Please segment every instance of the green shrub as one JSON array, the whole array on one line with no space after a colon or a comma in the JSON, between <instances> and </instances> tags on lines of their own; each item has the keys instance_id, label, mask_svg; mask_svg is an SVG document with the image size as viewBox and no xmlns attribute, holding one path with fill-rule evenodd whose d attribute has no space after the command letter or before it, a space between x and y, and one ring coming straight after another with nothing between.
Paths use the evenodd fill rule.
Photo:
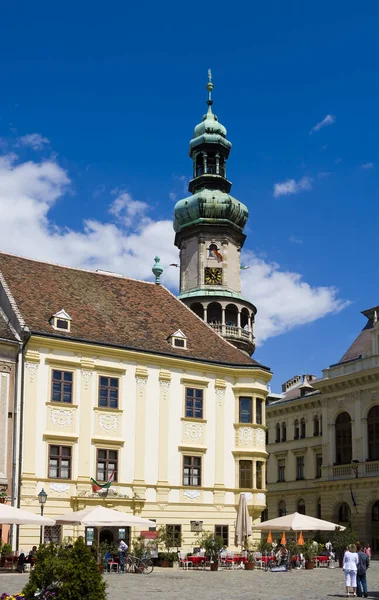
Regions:
<instances>
[{"instance_id":1,"label":"green shrub","mask_svg":"<svg viewBox=\"0 0 379 600\"><path fill-rule=\"evenodd\" d=\"M57 600L106 600L106 586L97 564L88 546L86 546L82 538L78 538L72 548L60 548L53 545L41 546L36 555L35 569L31 572L29 582L25 587L23 591L27 600L32 600L36 591L44 589L55 582L59 583L59 591L57 595Z\"/></svg>"},{"instance_id":2,"label":"green shrub","mask_svg":"<svg viewBox=\"0 0 379 600\"><path fill-rule=\"evenodd\" d=\"M6 543L4 543L1 548L1 552L2 556L11 556L12 554L12 548L10 544Z\"/></svg>"}]
</instances>

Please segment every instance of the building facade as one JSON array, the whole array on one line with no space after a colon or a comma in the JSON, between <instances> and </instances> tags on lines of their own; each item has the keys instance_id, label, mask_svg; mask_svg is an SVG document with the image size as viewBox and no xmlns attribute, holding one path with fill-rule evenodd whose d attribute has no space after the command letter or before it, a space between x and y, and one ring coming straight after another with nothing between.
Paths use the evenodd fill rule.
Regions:
<instances>
[{"instance_id":1,"label":"building facade","mask_svg":"<svg viewBox=\"0 0 379 600\"><path fill-rule=\"evenodd\" d=\"M256 309L254 305L242 295L240 274L241 268L240 255L246 236L243 231L248 218L248 209L244 204L230 195L231 183L227 178L226 172L231 143L226 137L227 131L212 111L212 96L213 84L209 74L208 93L208 111L203 117L202 122L195 127L193 138L190 142L189 154L193 163L193 177L189 184L190 197L181 200L175 205L174 214L175 244L180 250L180 291L179 298L216 331L220 335L251 356L255 348L253 331Z\"/></svg>"},{"instance_id":2,"label":"building facade","mask_svg":"<svg viewBox=\"0 0 379 600\"><path fill-rule=\"evenodd\" d=\"M269 441L268 484L268 517L278 516L281 511L292 512L300 508L313 516L318 516L345 525L350 524L360 540L371 545L374 552L379 553L379 345L378 306L363 312L367 320L364 328L339 362L324 370L322 379L306 381L306 385L297 379L292 388L279 397L271 396L267 408L267 420ZM287 431L283 440L281 426L286 423ZM305 423L305 435L302 435L301 422Z\"/></svg>"}]
</instances>

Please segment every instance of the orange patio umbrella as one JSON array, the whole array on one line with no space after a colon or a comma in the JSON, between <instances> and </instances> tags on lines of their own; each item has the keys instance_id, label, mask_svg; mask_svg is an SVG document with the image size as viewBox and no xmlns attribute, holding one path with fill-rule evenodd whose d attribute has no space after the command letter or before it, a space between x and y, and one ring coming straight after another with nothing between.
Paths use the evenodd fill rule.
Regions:
<instances>
[{"instance_id":1,"label":"orange patio umbrella","mask_svg":"<svg viewBox=\"0 0 379 600\"><path fill-rule=\"evenodd\" d=\"M267 543L272 544L273 542L271 531L269 531L267 538Z\"/></svg>"},{"instance_id":2,"label":"orange patio umbrella","mask_svg":"<svg viewBox=\"0 0 379 600\"><path fill-rule=\"evenodd\" d=\"M282 545L286 545L286 539L285 532L283 531L281 540L280 544Z\"/></svg>"},{"instance_id":3,"label":"orange patio umbrella","mask_svg":"<svg viewBox=\"0 0 379 600\"><path fill-rule=\"evenodd\" d=\"M302 532L300 532L297 542L298 545L304 545L304 540Z\"/></svg>"}]
</instances>

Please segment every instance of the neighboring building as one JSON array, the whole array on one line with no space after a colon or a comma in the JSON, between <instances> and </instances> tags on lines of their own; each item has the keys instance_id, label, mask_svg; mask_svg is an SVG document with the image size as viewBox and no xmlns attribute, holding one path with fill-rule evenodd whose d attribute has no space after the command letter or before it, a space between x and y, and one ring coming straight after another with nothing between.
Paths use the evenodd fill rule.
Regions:
<instances>
[{"instance_id":1,"label":"neighboring building","mask_svg":"<svg viewBox=\"0 0 379 600\"><path fill-rule=\"evenodd\" d=\"M209 74L208 93L208 110L201 123L195 127L194 136L190 143L189 154L193 162L193 178L189 184L190 197L181 200L175 205L174 214L175 244L180 250L180 291L179 298L218 333L251 356L255 348L253 329L256 312L255 306L241 294L240 265L240 253L246 238L243 230L248 218L248 208L229 194L232 184L226 179L226 164L231 147L230 141L226 139L226 129L212 112L212 95L213 85Z\"/></svg>"},{"instance_id":2,"label":"neighboring building","mask_svg":"<svg viewBox=\"0 0 379 600\"><path fill-rule=\"evenodd\" d=\"M19 337L26 340L24 347L22 401L23 433L19 453L22 466L20 506L39 512L37 495L43 487L48 495L44 514L53 516L99 503L99 493L92 493L90 478L105 484L112 475L115 479L106 498L107 506L142 515L170 528L173 536L180 530L184 536L183 547L187 550L196 545L196 533L205 528L223 536L226 545L234 545L234 529L240 492L245 492L253 521L257 523L266 504L265 404L271 371L250 358L254 346L252 330L256 308L240 294L240 250L244 241L243 228L247 219L247 208L227 194L231 185L226 179L225 164L230 148L224 129L212 113L209 99L209 112L197 128L190 148L196 171L189 187L195 195L175 205L176 244L181 248L181 291L179 300L158 283L162 271L157 257L153 270L157 283L143 282L108 273L75 269L0 253L0 305ZM39 541L39 530L22 527L19 546L28 547ZM53 540L82 531L75 528L45 528L45 540ZM191 301L194 297L204 308L205 324ZM102 538L115 541L120 531L102 531Z\"/></svg>"},{"instance_id":3,"label":"neighboring building","mask_svg":"<svg viewBox=\"0 0 379 600\"><path fill-rule=\"evenodd\" d=\"M14 436L17 436L18 414L16 407L16 384L17 360L20 344L17 334L0 308L0 502L10 502L17 494L17 478L18 474L16 462L13 461ZM0 524L0 541L7 544L10 540L10 526Z\"/></svg>"},{"instance_id":4,"label":"neighboring building","mask_svg":"<svg viewBox=\"0 0 379 600\"><path fill-rule=\"evenodd\" d=\"M359 539L371 545L374 552L379 553L379 325L378 320L379 306L362 312L367 319L367 323L357 338L339 362L324 370L322 379L309 381L314 390L299 387L293 388L282 398L269 398L267 409L267 422L269 435L268 488L268 517L277 516L282 509L291 512L299 508L299 501L304 501L306 513L345 525L350 522ZM299 438L296 440L296 421L300 423L303 418L306 424L306 435L301 439L301 424ZM286 441L277 442L279 429L284 421L287 426ZM304 459L303 480L300 476L302 455ZM322 408L322 419L317 426L315 417L319 415ZM320 476L321 453L322 463Z\"/></svg>"}]
</instances>

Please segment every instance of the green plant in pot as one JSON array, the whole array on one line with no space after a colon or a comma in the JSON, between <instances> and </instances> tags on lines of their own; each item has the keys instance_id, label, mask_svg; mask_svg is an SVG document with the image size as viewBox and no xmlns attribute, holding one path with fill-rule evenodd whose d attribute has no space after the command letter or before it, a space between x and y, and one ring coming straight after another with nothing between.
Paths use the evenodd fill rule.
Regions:
<instances>
[{"instance_id":1,"label":"green plant in pot","mask_svg":"<svg viewBox=\"0 0 379 600\"><path fill-rule=\"evenodd\" d=\"M314 559L317 557L318 553L318 545L316 541L310 540L311 541L306 541L302 547L301 553L302 552L303 553L305 560L305 568L308 569L312 569L314 566Z\"/></svg>"},{"instance_id":2,"label":"green plant in pot","mask_svg":"<svg viewBox=\"0 0 379 600\"><path fill-rule=\"evenodd\" d=\"M160 566L167 567L172 567L174 562L178 559L177 553L182 544L182 537L181 533L177 531L173 532L168 526L163 525L158 528L158 536L157 540L159 549L158 558L160 562ZM174 550L175 546L177 549L176 553Z\"/></svg>"},{"instance_id":3,"label":"green plant in pot","mask_svg":"<svg viewBox=\"0 0 379 600\"><path fill-rule=\"evenodd\" d=\"M331 534L330 539L334 551L337 559L342 568L342 565L344 553L347 547L351 544L356 542L356 534L352 530L350 525L344 530L338 528Z\"/></svg>"},{"instance_id":4,"label":"green plant in pot","mask_svg":"<svg viewBox=\"0 0 379 600\"><path fill-rule=\"evenodd\" d=\"M254 555L257 550L257 544L251 540L247 540L245 544L246 558L247 560L245 564L245 569L248 570L253 570L255 567L255 562Z\"/></svg>"},{"instance_id":5,"label":"green plant in pot","mask_svg":"<svg viewBox=\"0 0 379 600\"><path fill-rule=\"evenodd\" d=\"M225 547L222 537L215 535L214 532L204 532L198 536L198 545L202 548L204 548L205 554L210 564L211 570L217 570L218 566L219 554Z\"/></svg>"}]
</instances>

